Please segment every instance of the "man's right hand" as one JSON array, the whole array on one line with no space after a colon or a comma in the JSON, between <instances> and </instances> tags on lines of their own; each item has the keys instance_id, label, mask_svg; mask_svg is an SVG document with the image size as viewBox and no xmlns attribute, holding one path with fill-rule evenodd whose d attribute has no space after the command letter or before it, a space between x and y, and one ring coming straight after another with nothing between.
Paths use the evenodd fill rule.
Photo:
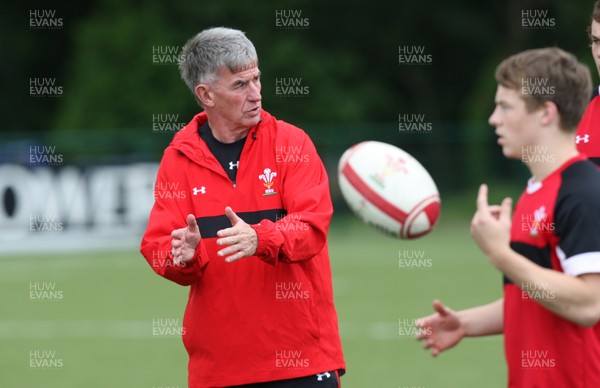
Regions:
<instances>
[{"instance_id":1,"label":"man's right hand","mask_svg":"<svg viewBox=\"0 0 600 388\"><path fill-rule=\"evenodd\" d=\"M178 265L187 263L194 257L196 249L201 239L200 231L195 218L193 214L188 214L186 219L187 225L186 227L174 230L171 234L172 240L172 252L174 265Z\"/></svg>"},{"instance_id":2,"label":"man's right hand","mask_svg":"<svg viewBox=\"0 0 600 388\"><path fill-rule=\"evenodd\" d=\"M433 307L436 313L416 320L416 325L419 329L419 333L417 336L417 341L424 341L424 349L431 349L431 353L434 357L446 350L456 345L465 335L465 329L459 318L458 314L445 306L438 300L433 300Z\"/></svg>"}]
</instances>

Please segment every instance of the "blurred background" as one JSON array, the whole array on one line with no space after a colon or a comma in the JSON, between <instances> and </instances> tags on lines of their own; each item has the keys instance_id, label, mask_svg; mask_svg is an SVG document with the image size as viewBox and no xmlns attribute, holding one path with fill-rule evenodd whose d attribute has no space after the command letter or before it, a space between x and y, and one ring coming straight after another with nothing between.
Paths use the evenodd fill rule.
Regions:
<instances>
[{"instance_id":1,"label":"blurred background","mask_svg":"<svg viewBox=\"0 0 600 388\"><path fill-rule=\"evenodd\" d=\"M178 336L155 328L179 326L188 291L154 275L137 250L153 200L154 177L163 151L175 133L200 110L179 76L177 61L184 42L205 27L226 26L243 30L257 47L262 75L263 107L277 117L303 128L313 140L329 172L335 209L330 245L340 325L348 366L344 387L453 387L506 386L501 338L473 340L437 360L430 359L402 328L412 319L430 312L430 299L442 296L455 309L489 301L501 295L501 277L479 256L467 233L477 186L482 182L490 183L492 203L508 195L517 198L529 174L520 161L505 161L487 119L493 108L495 67L503 57L531 47L560 46L588 64L597 83L587 33L593 1L511 0L488 3L472 0L414 2L280 1L138 1L92 0L86 2L38 1L3 3L0 21L3 60L0 65L1 82L0 181L0 386L5 387L152 387L186 387L186 354ZM417 158L435 179L442 197L442 218L435 232L410 243L381 236L350 215L337 186L337 161L346 148L363 140L379 140L399 146ZM429 264L413 269L400 268L399 259L423 255Z\"/></svg>"}]
</instances>

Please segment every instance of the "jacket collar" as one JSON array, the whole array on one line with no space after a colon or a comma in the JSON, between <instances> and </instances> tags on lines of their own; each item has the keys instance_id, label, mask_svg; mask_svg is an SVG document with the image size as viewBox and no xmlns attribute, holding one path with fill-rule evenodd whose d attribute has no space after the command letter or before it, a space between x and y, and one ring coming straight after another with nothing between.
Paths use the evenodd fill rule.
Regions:
<instances>
[{"instance_id":1,"label":"jacket collar","mask_svg":"<svg viewBox=\"0 0 600 388\"><path fill-rule=\"evenodd\" d=\"M174 148L182 153L191 160L199 164L205 165L211 160L218 163L208 148L205 142L199 137L198 129L208 121L205 111L194 116L194 118L176 134L170 144ZM269 113L261 109L261 121L250 129L248 136L256 137L263 123L273 118Z\"/></svg>"}]
</instances>

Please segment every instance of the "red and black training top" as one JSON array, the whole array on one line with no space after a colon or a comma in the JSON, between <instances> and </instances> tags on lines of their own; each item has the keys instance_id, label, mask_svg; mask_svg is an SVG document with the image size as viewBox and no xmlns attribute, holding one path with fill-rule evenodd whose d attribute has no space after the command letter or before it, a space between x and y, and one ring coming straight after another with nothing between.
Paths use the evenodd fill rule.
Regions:
<instances>
[{"instance_id":1,"label":"red and black training top","mask_svg":"<svg viewBox=\"0 0 600 388\"><path fill-rule=\"evenodd\" d=\"M541 182L530 182L516 205L511 228L511 248L543 268L554 270L572 276L600 272L600 171L581 154L568 161ZM552 312L533 299L551 299L556 297L555 292L542 282L515 284L505 277L504 282L504 320L505 350L509 374L509 387L600 387L600 324L587 328L571 322Z\"/></svg>"},{"instance_id":2,"label":"red and black training top","mask_svg":"<svg viewBox=\"0 0 600 388\"><path fill-rule=\"evenodd\" d=\"M302 130L261 111L261 122L250 129L240 151L211 141L201 130L207 122L206 113L200 113L176 135L165 151L156 178L155 201L141 245L141 252L157 274L178 284L191 287L183 320L182 338L189 355L188 372L188 388L222 387L296 378L334 370L343 373L345 368L334 301L327 238L329 225L333 212L326 170L309 136ZM224 247L216 244L218 230L232 226L225 214L225 206L231 206L238 216L255 230L258 240L255 255L228 264L216 253ZM195 215L201 234L201 241L192 260L183 266L173 264L171 249L171 231L185 227L187 214Z\"/></svg>"},{"instance_id":3,"label":"red and black training top","mask_svg":"<svg viewBox=\"0 0 600 388\"><path fill-rule=\"evenodd\" d=\"M590 160L600 167L600 96L598 95L600 87L595 89L594 94L579 124L577 131L575 140L578 151L588 156Z\"/></svg>"}]
</instances>

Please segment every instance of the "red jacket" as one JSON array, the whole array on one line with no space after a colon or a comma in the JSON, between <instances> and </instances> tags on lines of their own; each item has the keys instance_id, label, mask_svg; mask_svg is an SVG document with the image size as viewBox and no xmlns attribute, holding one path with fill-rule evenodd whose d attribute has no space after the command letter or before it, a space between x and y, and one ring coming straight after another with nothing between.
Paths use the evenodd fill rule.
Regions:
<instances>
[{"instance_id":1,"label":"red jacket","mask_svg":"<svg viewBox=\"0 0 600 388\"><path fill-rule=\"evenodd\" d=\"M333 211L326 172L312 142L303 131L262 111L262 121L250 130L241 153L235 187L198 133L198 128L208 120L202 112L177 134L165 151L159 169L155 189L155 201L141 245L141 252L156 273L181 285L191 287L182 330L184 344L189 354L189 387L218 387L292 378L345 368L333 299L331 272L326 238ZM258 237L258 247L255 256L228 263L216 255L216 231L232 226L224 214L225 206L231 206L236 213L254 228ZM202 237L194 258L183 267L172 265L170 232L186 226L186 214L196 215Z\"/></svg>"},{"instance_id":2,"label":"red jacket","mask_svg":"<svg viewBox=\"0 0 600 388\"><path fill-rule=\"evenodd\" d=\"M578 126L575 141L579 152L584 154L593 162L600 167L600 96L595 96L590 102L585 111Z\"/></svg>"}]
</instances>

